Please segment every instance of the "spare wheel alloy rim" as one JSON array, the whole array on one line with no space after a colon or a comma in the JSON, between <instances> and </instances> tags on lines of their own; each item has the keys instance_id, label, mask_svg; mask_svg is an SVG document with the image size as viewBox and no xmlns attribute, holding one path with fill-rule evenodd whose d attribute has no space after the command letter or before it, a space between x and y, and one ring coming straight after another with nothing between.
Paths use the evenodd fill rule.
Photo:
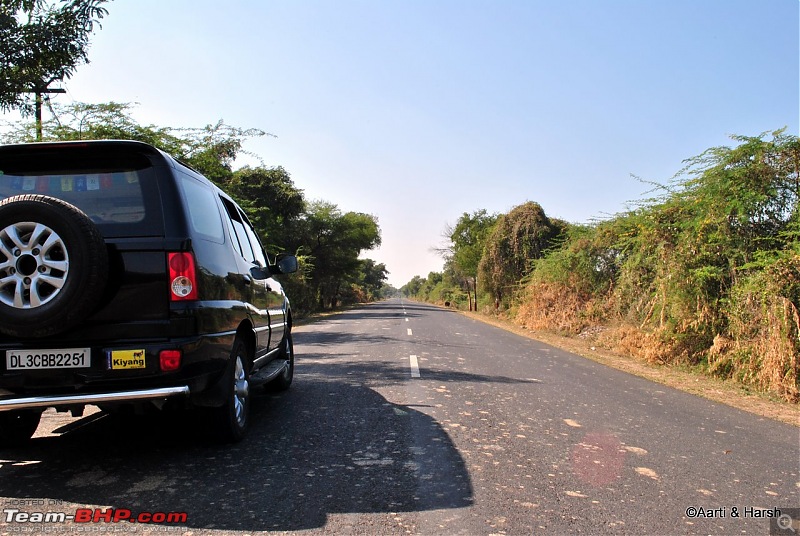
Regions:
<instances>
[{"instance_id":1,"label":"spare wheel alloy rim","mask_svg":"<svg viewBox=\"0 0 800 536\"><path fill-rule=\"evenodd\" d=\"M0 302L8 306L19 309L32 309L48 303L57 297L66 283L69 272L69 256L63 240L54 230L47 226L36 222L18 222L8 226L0 231Z\"/></svg>"}]
</instances>

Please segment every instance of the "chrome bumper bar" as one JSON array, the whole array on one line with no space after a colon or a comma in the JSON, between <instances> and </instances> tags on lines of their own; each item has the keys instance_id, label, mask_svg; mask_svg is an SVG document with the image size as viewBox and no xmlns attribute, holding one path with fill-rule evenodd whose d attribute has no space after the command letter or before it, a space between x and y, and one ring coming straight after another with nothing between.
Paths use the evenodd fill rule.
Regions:
<instances>
[{"instance_id":1,"label":"chrome bumper bar","mask_svg":"<svg viewBox=\"0 0 800 536\"><path fill-rule=\"evenodd\" d=\"M61 406L92 404L110 402L133 401L165 398L175 396L187 396L190 391L188 386L181 386L177 387L162 388L142 390L72 395L63 395L32 397L0 400L0 411L4 411Z\"/></svg>"}]
</instances>

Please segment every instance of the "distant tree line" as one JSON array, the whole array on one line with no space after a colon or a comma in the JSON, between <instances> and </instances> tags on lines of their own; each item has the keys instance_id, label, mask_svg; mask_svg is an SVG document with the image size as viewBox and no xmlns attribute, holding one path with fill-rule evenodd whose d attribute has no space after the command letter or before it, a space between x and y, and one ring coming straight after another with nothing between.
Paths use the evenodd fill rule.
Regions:
<instances>
[{"instance_id":1,"label":"distant tree line","mask_svg":"<svg viewBox=\"0 0 800 536\"><path fill-rule=\"evenodd\" d=\"M455 225L446 227L445 270L415 277L401 289L408 296L471 310L477 288L477 301L483 311L501 311L525 327L576 334L586 331L597 333L597 344L653 362L693 367L798 402L800 396L800 140L781 130L752 137L734 136L735 147L716 147L686 161L685 166L668 184L655 184L654 196L633 209L606 220L588 225L576 225L548 217L539 205L530 201L502 215L489 215L483 210L463 214Z\"/></svg>"},{"instance_id":2,"label":"distant tree line","mask_svg":"<svg viewBox=\"0 0 800 536\"><path fill-rule=\"evenodd\" d=\"M269 252L289 252L297 255L300 261L299 273L285 277L283 282L296 312L312 312L347 304L375 300L394 290L385 283L388 273L384 264L359 257L362 253L380 245L381 237L377 217L366 213L341 211L334 203L306 199L304 192L295 186L288 172L283 167L249 166L233 170L235 158L244 153L243 142L248 138L265 135L262 130L233 127L221 121L201 128L178 128L139 124L130 116L131 104L110 102L99 104L76 103L64 106L52 105L53 116L42 123L43 140L127 139L149 143L178 158L216 183L240 203L262 238ZM36 124L24 123L10 125L0 137L5 144L34 141Z\"/></svg>"}]
</instances>

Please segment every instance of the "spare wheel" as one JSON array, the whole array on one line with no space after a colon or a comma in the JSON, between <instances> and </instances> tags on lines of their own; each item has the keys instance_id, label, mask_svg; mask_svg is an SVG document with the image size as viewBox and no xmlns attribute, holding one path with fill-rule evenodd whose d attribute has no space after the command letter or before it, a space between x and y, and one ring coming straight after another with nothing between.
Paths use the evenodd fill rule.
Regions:
<instances>
[{"instance_id":1,"label":"spare wheel","mask_svg":"<svg viewBox=\"0 0 800 536\"><path fill-rule=\"evenodd\" d=\"M54 197L39 195L20 195L7 198L0 202L0 332L17 337L44 337L65 331L90 314L97 306L105 288L108 275L108 254L100 231L87 215L74 205Z\"/></svg>"}]
</instances>

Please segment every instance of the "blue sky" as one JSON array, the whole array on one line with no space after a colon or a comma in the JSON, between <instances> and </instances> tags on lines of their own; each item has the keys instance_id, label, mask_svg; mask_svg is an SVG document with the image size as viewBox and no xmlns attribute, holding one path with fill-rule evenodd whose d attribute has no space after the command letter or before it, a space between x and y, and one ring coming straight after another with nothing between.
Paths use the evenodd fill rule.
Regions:
<instances>
[{"instance_id":1,"label":"blue sky","mask_svg":"<svg viewBox=\"0 0 800 536\"><path fill-rule=\"evenodd\" d=\"M309 198L334 202L343 209L376 214L382 227L383 247L366 255L386 264L394 286L442 267L442 261L430 249L441 244L443 228L464 213L482 209L503 213L528 200L539 202L549 215L575 222L586 222L625 210L628 203L640 198L649 188L630 176L666 183L682 166L682 161L714 146L732 144L729 134L755 135L783 127L798 135L800 88L800 17L797 0L278 0L115 0L108 5L109 15L92 40L89 63L63 85L69 93L55 97L61 102L139 102L133 114L139 121L164 126L202 126L222 119L230 125L259 128L277 136L251 140L245 146L271 166L283 166Z\"/></svg>"}]
</instances>

